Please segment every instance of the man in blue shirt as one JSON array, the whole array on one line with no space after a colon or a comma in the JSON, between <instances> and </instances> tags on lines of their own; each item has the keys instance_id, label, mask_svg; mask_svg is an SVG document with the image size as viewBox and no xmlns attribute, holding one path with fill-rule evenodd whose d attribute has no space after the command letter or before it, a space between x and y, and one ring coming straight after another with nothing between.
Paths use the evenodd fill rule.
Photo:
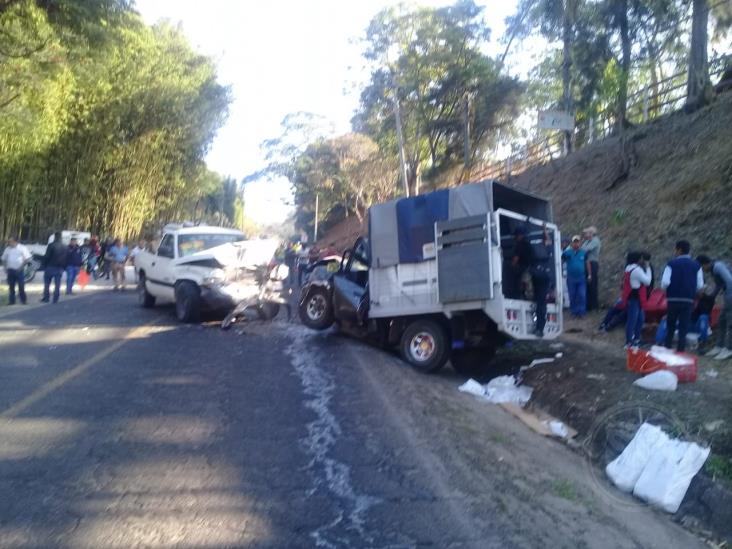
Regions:
<instances>
[{"instance_id":1,"label":"man in blue shirt","mask_svg":"<svg viewBox=\"0 0 732 549\"><path fill-rule=\"evenodd\" d=\"M125 274L125 266L129 254L128 247L122 243L120 239L116 239L111 247L110 247L105 256L111 263L114 286L114 290L124 290L126 281Z\"/></svg>"},{"instance_id":2,"label":"man in blue shirt","mask_svg":"<svg viewBox=\"0 0 732 549\"><path fill-rule=\"evenodd\" d=\"M667 317L667 328L665 346L670 349L678 325L678 334L677 351L684 352L686 345L686 338L688 331L695 298L704 285L703 273L700 264L690 257L690 246L689 242L683 240L676 242L675 251L675 258L669 262L663 272L661 286L666 292L668 306Z\"/></svg>"},{"instance_id":3,"label":"man in blue shirt","mask_svg":"<svg viewBox=\"0 0 732 549\"><path fill-rule=\"evenodd\" d=\"M589 264L587 260L585 250L581 249L581 238L578 234L572 237L570 246L562 253L562 258L567 264L567 282L570 300L570 310L573 316L577 318L583 317L586 313L586 304L587 282L591 280L591 272Z\"/></svg>"}]
</instances>

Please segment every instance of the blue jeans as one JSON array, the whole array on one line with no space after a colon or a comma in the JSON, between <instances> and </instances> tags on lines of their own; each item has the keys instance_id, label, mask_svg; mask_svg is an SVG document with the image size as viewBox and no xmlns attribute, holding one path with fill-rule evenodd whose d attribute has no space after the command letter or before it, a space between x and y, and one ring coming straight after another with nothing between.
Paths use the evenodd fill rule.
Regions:
<instances>
[{"instance_id":1,"label":"blue jeans","mask_svg":"<svg viewBox=\"0 0 732 549\"><path fill-rule=\"evenodd\" d=\"M708 340L709 334L709 326L710 320L709 315L701 314L698 318L695 324L693 331L699 334L699 342L704 343Z\"/></svg>"},{"instance_id":2,"label":"blue jeans","mask_svg":"<svg viewBox=\"0 0 732 549\"><path fill-rule=\"evenodd\" d=\"M641 338L641 331L644 321L644 313L641 307L639 299L630 298L627 302L626 308L627 312L626 329L626 344L630 344L639 343Z\"/></svg>"},{"instance_id":3,"label":"blue jeans","mask_svg":"<svg viewBox=\"0 0 732 549\"><path fill-rule=\"evenodd\" d=\"M587 283L584 276L576 278L568 275L567 282L569 291L570 303L570 311L575 316L584 316L586 313L586 299Z\"/></svg>"},{"instance_id":4,"label":"blue jeans","mask_svg":"<svg viewBox=\"0 0 732 549\"><path fill-rule=\"evenodd\" d=\"M57 303L59 299L61 279L64 271L63 267L46 267L44 270L44 279L43 300L48 302L50 295L50 284L53 279L54 285L53 303Z\"/></svg>"},{"instance_id":5,"label":"blue jeans","mask_svg":"<svg viewBox=\"0 0 732 549\"><path fill-rule=\"evenodd\" d=\"M79 273L81 267L75 266L66 266L66 293L71 295L75 280Z\"/></svg>"}]
</instances>

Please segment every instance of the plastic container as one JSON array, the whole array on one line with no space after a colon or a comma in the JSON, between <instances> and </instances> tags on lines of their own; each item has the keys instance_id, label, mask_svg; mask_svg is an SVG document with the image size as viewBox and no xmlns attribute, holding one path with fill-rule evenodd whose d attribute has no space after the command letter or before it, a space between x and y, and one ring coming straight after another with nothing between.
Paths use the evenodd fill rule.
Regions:
<instances>
[{"instance_id":1,"label":"plastic container","mask_svg":"<svg viewBox=\"0 0 732 549\"><path fill-rule=\"evenodd\" d=\"M691 354L675 352L675 354L683 357L689 359L689 363L681 365L669 365L662 361L651 356L647 350L631 348L627 350L627 366L628 370L645 375L663 369L669 370L675 373L680 383L696 382L698 370L697 357Z\"/></svg>"}]
</instances>

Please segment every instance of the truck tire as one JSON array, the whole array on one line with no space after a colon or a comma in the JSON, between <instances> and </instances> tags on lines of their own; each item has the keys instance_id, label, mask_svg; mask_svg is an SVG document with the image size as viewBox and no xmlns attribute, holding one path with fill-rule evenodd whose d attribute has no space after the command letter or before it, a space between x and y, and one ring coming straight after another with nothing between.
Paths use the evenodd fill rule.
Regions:
<instances>
[{"instance_id":1,"label":"truck tire","mask_svg":"<svg viewBox=\"0 0 732 549\"><path fill-rule=\"evenodd\" d=\"M494 356L496 351L495 347L472 347L474 348L460 349L453 350L450 357L450 361L454 369L458 374L470 377L480 377L485 375L491 371L491 360Z\"/></svg>"},{"instance_id":2,"label":"truck tire","mask_svg":"<svg viewBox=\"0 0 732 549\"><path fill-rule=\"evenodd\" d=\"M257 312L261 320L269 321L275 318L279 312L280 306L278 303L268 302L264 302L257 308Z\"/></svg>"},{"instance_id":3,"label":"truck tire","mask_svg":"<svg viewBox=\"0 0 732 549\"><path fill-rule=\"evenodd\" d=\"M324 289L318 288L314 288L308 295L299 308L299 315L303 324L309 328L316 330L324 330L330 327L334 321L333 307L329 295Z\"/></svg>"},{"instance_id":4,"label":"truck tire","mask_svg":"<svg viewBox=\"0 0 732 549\"><path fill-rule=\"evenodd\" d=\"M192 323L197 322L200 318L200 292L197 286L190 282L182 282L175 286L175 305L176 315L179 321L187 323Z\"/></svg>"},{"instance_id":5,"label":"truck tire","mask_svg":"<svg viewBox=\"0 0 732 549\"><path fill-rule=\"evenodd\" d=\"M146 308L151 308L155 305L156 299L153 295L148 292L146 288L145 277L144 273L141 272L139 275L138 288L137 287L138 302L141 307Z\"/></svg>"},{"instance_id":6,"label":"truck tire","mask_svg":"<svg viewBox=\"0 0 732 549\"><path fill-rule=\"evenodd\" d=\"M425 319L420 319L414 321L407 326L402 335L400 345L400 350L402 358L419 371L425 373L434 373L444 366L449 357L450 346L449 337L445 328L437 322Z\"/></svg>"},{"instance_id":7,"label":"truck tire","mask_svg":"<svg viewBox=\"0 0 732 549\"><path fill-rule=\"evenodd\" d=\"M33 280L37 272L41 266L41 262L33 258L25 265L23 270L24 282L29 283Z\"/></svg>"}]
</instances>

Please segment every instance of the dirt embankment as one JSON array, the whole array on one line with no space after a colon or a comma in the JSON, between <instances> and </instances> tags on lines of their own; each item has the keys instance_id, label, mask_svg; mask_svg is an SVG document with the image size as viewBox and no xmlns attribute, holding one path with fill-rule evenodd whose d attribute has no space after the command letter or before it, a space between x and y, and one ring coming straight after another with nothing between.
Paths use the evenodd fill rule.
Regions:
<instances>
[{"instance_id":1,"label":"dirt embankment","mask_svg":"<svg viewBox=\"0 0 732 549\"><path fill-rule=\"evenodd\" d=\"M651 251L658 275L672 253L675 240L686 239L692 243L692 253L707 253L713 257L732 258L732 94L724 94L712 105L693 114L679 113L628 131L624 141L614 137L549 164L525 172L509 180L510 185L550 198L553 202L555 217L566 237L590 225L597 225L603 242L601 261L601 278L602 296L607 303L616 296L626 252L635 248ZM619 178L624 160L630 163L627 177Z\"/></svg>"}]
</instances>

